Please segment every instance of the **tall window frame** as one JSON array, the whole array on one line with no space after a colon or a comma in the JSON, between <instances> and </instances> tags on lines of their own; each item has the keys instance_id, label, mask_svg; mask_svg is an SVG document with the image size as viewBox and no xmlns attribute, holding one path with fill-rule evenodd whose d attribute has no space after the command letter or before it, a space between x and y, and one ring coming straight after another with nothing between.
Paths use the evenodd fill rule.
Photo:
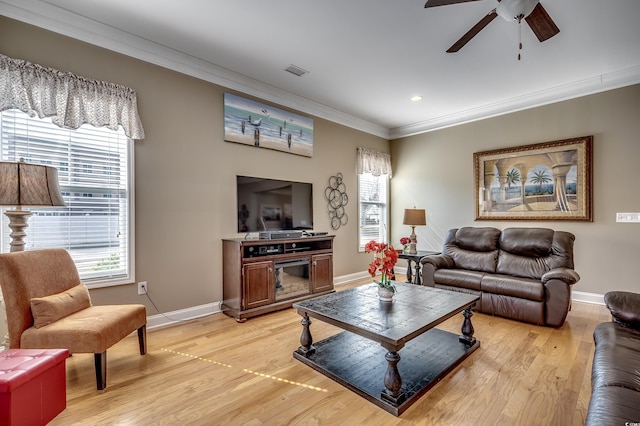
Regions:
<instances>
[{"instance_id":1,"label":"tall window frame","mask_svg":"<svg viewBox=\"0 0 640 426\"><path fill-rule=\"evenodd\" d=\"M133 139L126 136L122 128L116 130L84 124L76 130L62 128L52 123L50 118L33 117L16 109L11 109L0 112L0 156L2 161L18 161L22 159L30 163L51 165L58 169L60 189L68 207L35 208L27 229L26 250L54 247L64 248L69 251L76 264L81 280L90 288L127 284L135 281L134 201L134 158ZM3 253L9 251L9 238L8 218L1 214L0 249Z\"/></svg>"},{"instance_id":2,"label":"tall window frame","mask_svg":"<svg viewBox=\"0 0 640 426\"><path fill-rule=\"evenodd\" d=\"M358 248L359 252L364 252L365 246L369 241L374 240L378 242L388 242L389 202L389 176L385 174L376 176L370 173L362 173L358 175L358 240L359 244Z\"/></svg>"},{"instance_id":3,"label":"tall window frame","mask_svg":"<svg viewBox=\"0 0 640 426\"><path fill-rule=\"evenodd\" d=\"M389 234L389 181L392 176L391 155L364 147L357 147L357 155L356 170L358 177L358 215L359 219L358 228L359 251L363 252L367 243L372 240L379 242L388 242Z\"/></svg>"}]
</instances>

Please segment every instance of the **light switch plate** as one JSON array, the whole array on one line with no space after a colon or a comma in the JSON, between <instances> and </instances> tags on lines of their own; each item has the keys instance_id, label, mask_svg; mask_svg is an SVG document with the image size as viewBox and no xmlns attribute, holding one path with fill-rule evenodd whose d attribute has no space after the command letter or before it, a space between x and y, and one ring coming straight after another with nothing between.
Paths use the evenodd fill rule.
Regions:
<instances>
[{"instance_id":1,"label":"light switch plate","mask_svg":"<svg viewBox=\"0 0 640 426\"><path fill-rule=\"evenodd\" d=\"M637 213L616 213L616 222L623 223L640 223L640 213L635 212Z\"/></svg>"}]
</instances>

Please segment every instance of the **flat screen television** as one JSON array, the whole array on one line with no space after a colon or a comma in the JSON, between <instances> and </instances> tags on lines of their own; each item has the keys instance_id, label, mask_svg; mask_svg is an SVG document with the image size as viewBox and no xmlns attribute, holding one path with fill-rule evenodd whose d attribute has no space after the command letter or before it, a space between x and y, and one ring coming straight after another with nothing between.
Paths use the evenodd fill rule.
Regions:
<instances>
[{"instance_id":1,"label":"flat screen television","mask_svg":"<svg viewBox=\"0 0 640 426\"><path fill-rule=\"evenodd\" d=\"M237 228L239 233L246 232L274 231L285 230L313 230L313 203L312 184L308 183L247 176L236 176L237 198Z\"/></svg>"}]
</instances>

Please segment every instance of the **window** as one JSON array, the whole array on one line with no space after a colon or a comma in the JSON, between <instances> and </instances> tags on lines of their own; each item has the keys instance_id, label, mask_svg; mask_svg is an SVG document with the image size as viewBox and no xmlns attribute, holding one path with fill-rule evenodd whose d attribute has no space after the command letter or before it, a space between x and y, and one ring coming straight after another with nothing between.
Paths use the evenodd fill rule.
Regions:
<instances>
[{"instance_id":1,"label":"window","mask_svg":"<svg viewBox=\"0 0 640 426\"><path fill-rule=\"evenodd\" d=\"M365 244L374 239L379 242L387 241L388 203L388 175L374 176L368 172L363 174L358 174L359 219L359 250L363 252Z\"/></svg>"},{"instance_id":2,"label":"window","mask_svg":"<svg viewBox=\"0 0 640 426\"><path fill-rule=\"evenodd\" d=\"M68 206L47 209L41 208L34 209L27 229L26 250L60 247L68 250L76 263L81 279L90 287L124 283L133 280L132 201L132 141L120 130L116 131L84 125L76 130L64 129L52 124L50 119L35 118L17 110L6 110L0 114L0 152L2 161L19 161L22 157L26 162L51 165L58 169L60 189ZM1 248L3 252L9 251L10 233L7 217L2 213Z\"/></svg>"}]
</instances>

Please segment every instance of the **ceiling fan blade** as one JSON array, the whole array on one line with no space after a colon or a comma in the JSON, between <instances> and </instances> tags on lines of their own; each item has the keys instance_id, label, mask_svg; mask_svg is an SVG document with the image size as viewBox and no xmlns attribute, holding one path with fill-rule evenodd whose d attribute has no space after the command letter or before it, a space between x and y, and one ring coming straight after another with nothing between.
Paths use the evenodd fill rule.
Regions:
<instances>
[{"instance_id":1,"label":"ceiling fan blade","mask_svg":"<svg viewBox=\"0 0 640 426\"><path fill-rule=\"evenodd\" d=\"M494 9L486 15L475 25L446 51L448 53L453 53L458 51L465 45L474 37L485 27L494 19L498 16L495 9Z\"/></svg>"},{"instance_id":2,"label":"ceiling fan blade","mask_svg":"<svg viewBox=\"0 0 640 426\"><path fill-rule=\"evenodd\" d=\"M525 18L526 21L541 43L542 42L554 36L560 32L559 28L556 25L542 5L538 3L530 15Z\"/></svg>"},{"instance_id":3,"label":"ceiling fan blade","mask_svg":"<svg viewBox=\"0 0 640 426\"><path fill-rule=\"evenodd\" d=\"M424 7L426 8L446 5L455 4L473 1L480 1L478 0L427 0L427 1Z\"/></svg>"}]
</instances>

